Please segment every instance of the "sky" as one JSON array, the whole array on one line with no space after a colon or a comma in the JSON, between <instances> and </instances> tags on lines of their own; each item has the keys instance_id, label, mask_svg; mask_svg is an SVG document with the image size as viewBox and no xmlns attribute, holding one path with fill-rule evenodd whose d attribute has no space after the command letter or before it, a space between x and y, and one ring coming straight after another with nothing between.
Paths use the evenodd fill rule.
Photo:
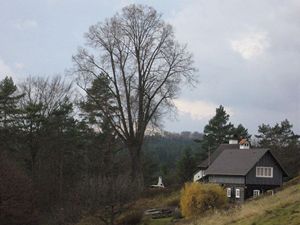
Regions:
<instances>
[{"instance_id":1,"label":"sky","mask_svg":"<svg viewBox=\"0 0 300 225\"><path fill-rule=\"evenodd\" d=\"M174 27L176 38L181 44L187 44L189 51L193 53L198 80L194 88L188 87L183 87L180 95L174 102L177 108L176 115L167 115L164 120L164 125L163 129L174 132L187 131L195 131L202 132L204 127L215 113L215 109L222 104L230 115L230 121L236 125L241 123L253 134L257 133L258 126L263 123L272 125L287 118L294 126L293 130L300 134L300 0L189 0L160 0L148 1L112 0L108 1L100 0L0 0L0 79L7 75L13 77L16 82L21 81L29 75L38 76L52 76L58 74L64 74L72 65L71 57L76 53L78 47L84 45L85 41L83 36L90 26L112 16L123 7L132 3L146 4L153 7L159 12L163 14L163 19Z\"/></svg>"}]
</instances>

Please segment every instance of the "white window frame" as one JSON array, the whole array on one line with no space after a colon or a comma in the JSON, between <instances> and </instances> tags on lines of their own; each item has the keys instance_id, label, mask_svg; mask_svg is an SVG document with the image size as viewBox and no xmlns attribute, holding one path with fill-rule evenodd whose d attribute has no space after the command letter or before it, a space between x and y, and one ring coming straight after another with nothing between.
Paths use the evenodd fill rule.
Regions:
<instances>
[{"instance_id":1,"label":"white window frame","mask_svg":"<svg viewBox=\"0 0 300 225\"><path fill-rule=\"evenodd\" d=\"M240 198L240 189L238 188L236 189L235 190L235 196L236 198Z\"/></svg>"},{"instance_id":2,"label":"white window frame","mask_svg":"<svg viewBox=\"0 0 300 225\"><path fill-rule=\"evenodd\" d=\"M227 188L226 191L227 191L226 194L227 192L227 197L230 198L231 198L231 188Z\"/></svg>"},{"instance_id":3,"label":"white window frame","mask_svg":"<svg viewBox=\"0 0 300 225\"><path fill-rule=\"evenodd\" d=\"M254 190L253 191L253 197L255 198L259 196L260 196L260 190L256 190L258 189Z\"/></svg>"},{"instance_id":4,"label":"white window frame","mask_svg":"<svg viewBox=\"0 0 300 225\"><path fill-rule=\"evenodd\" d=\"M269 178L273 178L273 167L265 167L259 166L257 167L256 168L256 177Z\"/></svg>"}]
</instances>

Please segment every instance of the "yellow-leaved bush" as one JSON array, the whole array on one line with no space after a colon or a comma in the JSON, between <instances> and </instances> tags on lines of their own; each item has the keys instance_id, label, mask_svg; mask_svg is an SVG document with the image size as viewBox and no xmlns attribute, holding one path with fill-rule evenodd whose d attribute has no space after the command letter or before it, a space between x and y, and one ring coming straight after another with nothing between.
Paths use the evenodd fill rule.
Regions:
<instances>
[{"instance_id":1,"label":"yellow-leaved bush","mask_svg":"<svg viewBox=\"0 0 300 225\"><path fill-rule=\"evenodd\" d=\"M184 187L181 191L180 206L182 215L188 218L197 216L209 210L220 209L226 206L227 200L226 194L224 189L220 186L216 184L213 184L193 182L194 183L186 183Z\"/></svg>"}]
</instances>

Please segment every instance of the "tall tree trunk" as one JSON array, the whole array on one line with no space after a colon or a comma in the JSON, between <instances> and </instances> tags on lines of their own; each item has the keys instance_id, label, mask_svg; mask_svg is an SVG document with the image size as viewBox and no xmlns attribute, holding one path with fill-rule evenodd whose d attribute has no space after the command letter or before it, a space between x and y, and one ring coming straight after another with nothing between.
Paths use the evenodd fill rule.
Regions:
<instances>
[{"instance_id":1,"label":"tall tree trunk","mask_svg":"<svg viewBox=\"0 0 300 225\"><path fill-rule=\"evenodd\" d=\"M60 151L59 169L59 198L60 204L62 204L63 188L63 177L64 179L63 174L64 160L63 156L64 157L63 147Z\"/></svg>"},{"instance_id":2,"label":"tall tree trunk","mask_svg":"<svg viewBox=\"0 0 300 225\"><path fill-rule=\"evenodd\" d=\"M136 194L138 194L142 192L144 188L143 166L142 162L142 158L141 145L131 145L133 146L129 146L129 150L131 159L131 182L135 191L136 191Z\"/></svg>"}]
</instances>

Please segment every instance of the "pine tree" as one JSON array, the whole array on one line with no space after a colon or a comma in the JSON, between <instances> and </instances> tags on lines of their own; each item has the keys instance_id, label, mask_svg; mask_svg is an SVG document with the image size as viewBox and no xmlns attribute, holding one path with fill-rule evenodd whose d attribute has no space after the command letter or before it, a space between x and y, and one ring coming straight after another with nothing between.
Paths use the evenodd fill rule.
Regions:
<instances>
[{"instance_id":1,"label":"pine tree","mask_svg":"<svg viewBox=\"0 0 300 225\"><path fill-rule=\"evenodd\" d=\"M18 90L11 77L5 77L0 83L0 143L2 149L6 149L12 151L16 149L16 142L18 126L17 125L18 118L20 115L20 110L18 106L18 103L23 96L22 94L17 94Z\"/></svg>"},{"instance_id":2,"label":"pine tree","mask_svg":"<svg viewBox=\"0 0 300 225\"><path fill-rule=\"evenodd\" d=\"M3 128L7 128L13 124L15 115L20 113L20 111L17 105L18 101L24 96L21 94L17 94L17 88L13 81L11 77L5 77L0 83L0 126Z\"/></svg>"},{"instance_id":3,"label":"pine tree","mask_svg":"<svg viewBox=\"0 0 300 225\"><path fill-rule=\"evenodd\" d=\"M275 149L288 148L296 146L300 144L299 139L300 136L294 133L292 130L293 125L286 119L280 123L276 123L273 127L268 124L263 124L259 126L258 131L259 134L254 136L259 139L258 140L258 144L262 147Z\"/></svg>"},{"instance_id":4,"label":"pine tree","mask_svg":"<svg viewBox=\"0 0 300 225\"><path fill-rule=\"evenodd\" d=\"M86 100L81 102L80 106L85 115L84 115L86 120L87 119L90 124L95 125L101 126L102 122L108 120L107 117L109 115L103 115L103 113L99 108L100 105L106 105L107 109L106 109L113 118L114 114L114 107L115 103L112 99L112 95L108 89L109 84L109 80L104 77L100 77L93 80L91 87L87 89L87 96Z\"/></svg>"},{"instance_id":5,"label":"pine tree","mask_svg":"<svg viewBox=\"0 0 300 225\"><path fill-rule=\"evenodd\" d=\"M182 183L186 182L192 179L193 173L195 172L196 166L196 162L194 156L193 156L190 148L186 148L183 153L183 154L177 164L177 172L179 180Z\"/></svg>"},{"instance_id":6,"label":"pine tree","mask_svg":"<svg viewBox=\"0 0 300 225\"><path fill-rule=\"evenodd\" d=\"M247 130L242 124L239 124L237 127L233 127L232 131L232 135L233 137L237 137L238 140L245 139L250 140L251 136L248 132L248 128Z\"/></svg>"},{"instance_id":7,"label":"pine tree","mask_svg":"<svg viewBox=\"0 0 300 225\"><path fill-rule=\"evenodd\" d=\"M209 120L209 123L205 126L204 130L204 134L202 142L202 148L206 150L207 151L214 151L219 145L223 143L227 143L232 133L233 127L233 126L229 121L229 114L227 114L223 106L221 104L216 110L216 114L213 118Z\"/></svg>"}]
</instances>

